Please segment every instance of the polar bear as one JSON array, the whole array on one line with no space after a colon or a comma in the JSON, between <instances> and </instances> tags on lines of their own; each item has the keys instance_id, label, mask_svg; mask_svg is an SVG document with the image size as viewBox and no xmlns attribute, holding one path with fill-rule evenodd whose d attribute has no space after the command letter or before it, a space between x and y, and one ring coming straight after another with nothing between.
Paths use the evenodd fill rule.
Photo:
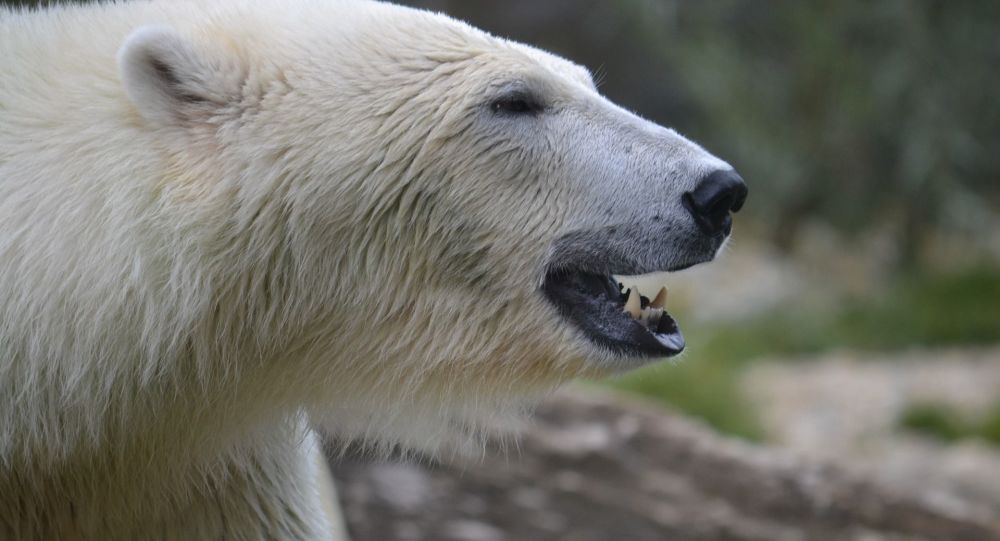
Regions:
<instances>
[{"instance_id":1,"label":"polar bear","mask_svg":"<svg viewBox=\"0 0 1000 541\"><path fill-rule=\"evenodd\" d=\"M675 270L712 260L728 236L747 189L731 166L671 130L646 121L602 98L585 68L538 50L489 35L442 15L366 0L153 0L0 12L0 539L323 539L331 535L317 496L317 441L310 427L320 423L339 439L439 452L443 440L475 443L492 423L519 413L535 399L570 378L618 373L681 352L684 338L660 300L621 290L614 276Z\"/></svg>"}]
</instances>

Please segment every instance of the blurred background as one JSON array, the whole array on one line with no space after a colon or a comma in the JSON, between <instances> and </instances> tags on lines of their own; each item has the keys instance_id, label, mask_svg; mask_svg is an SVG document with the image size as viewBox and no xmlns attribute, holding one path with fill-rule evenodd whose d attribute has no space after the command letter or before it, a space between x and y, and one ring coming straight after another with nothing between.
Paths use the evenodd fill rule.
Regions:
<instances>
[{"instance_id":1,"label":"blurred background","mask_svg":"<svg viewBox=\"0 0 1000 541\"><path fill-rule=\"evenodd\" d=\"M772 1L590 0L409 0L402 3L444 12L499 35L555 52L592 69L606 97L658 123L672 127L734 165L751 186L749 202L737 217L734 238L718 263L668 276L674 313L686 332L689 351L680 359L595 385L649 398L729 436L844 465L900 487L910 487L946 506L964 505L998 521L1000 516L1000 3L995 0Z\"/></svg>"}]
</instances>

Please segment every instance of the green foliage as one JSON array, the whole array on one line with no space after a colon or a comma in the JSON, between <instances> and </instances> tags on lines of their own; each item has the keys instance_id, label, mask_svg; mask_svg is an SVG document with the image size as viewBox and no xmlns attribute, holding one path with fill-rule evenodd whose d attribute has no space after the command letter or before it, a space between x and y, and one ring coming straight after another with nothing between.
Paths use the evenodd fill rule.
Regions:
<instances>
[{"instance_id":1,"label":"green foliage","mask_svg":"<svg viewBox=\"0 0 1000 541\"><path fill-rule=\"evenodd\" d=\"M691 133L737 165L755 188L749 210L771 223L778 237L791 236L802 219L820 217L844 231L857 231L887 219L898 222L902 243L914 244L935 227L953 227L974 233L994 219L1000 179L1000 105L994 97L1000 86L1000 70L984 68L1000 63L1000 3L985 0L956 3L933 1L756 2L752 0L730 0L719 2L679 2L670 32L664 32L661 21L647 19L646 40L676 68L678 80L697 109L690 121Z\"/></svg>"},{"instance_id":2,"label":"green foliage","mask_svg":"<svg viewBox=\"0 0 1000 541\"><path fill-rule=\"evenodd\" d=\"M991 412L979 419L967 419L951 408L940 404L925 403L915 405L905 411L899 421L899 426L903 429L923 434L943 441L950 442L962 439L978 439L995 444L1000 444L1000 402L995 406Z\"/></svg>"},{"instance_id":3,"label":"green foliage","mask_svg":"<svg viewBox=\"0 0 1000 541\"><path fill-rule=\"evenodd\" d=\"M886 298L873 304L854 302L841 314L836 323L835 336L861 347L872 349L892 349L924 345L988 344L1000 341L1000 269L985 266L941 275L917 275L902 279Z\"/></svg>"},{"instance_id":4,"label":"green foliage","mask_svg":"<svg viewBox=\"0 0 1000 541\"><path fill-rule=\"evenodd\" d=\"M710 337L706 347L712 351L748 359L767 354L806 354L842 347L870 350L892 350L911 347L994 343L1000 340L1000 270L987 265L939 274L913 274L899 278L892 287L875 297L847 299L839 308L819 313L800 308L786 308L750 321L722 325Z\"/></svg>"},{"instance_id":5,"label":"green foliage","mask_svg":"<svg viewBox=\"0 0 1000 541\"><path fill-rule=\"evenodd\" d=\"M901 427L908 430L922 433L944 441L956 441L968 433L965 424L954 411L944 406L933 404L917 404L906 410L899 421Z\"/></svg>"},{"instance_id":6,"label":"green foliage","mask_svg":"<svg viewBox=\"0 0 1000 541\"><path fill-rule=\"evenodd\" d=\"M743 395L739 386L741 367L729 361L705 356L700 353L687 355L679 361L649 366L608 382L612 387L654 399L702 420L721 432L754 441L759 441L764 437L749 401Z\"/></svg>"},{"instance_id":7,"label":"green foliage","mask_svg":"<svg viewBox=\"0 0 1000 541\"><path fill-rule=\"evenodd\" d=\"M994 409L979 425L978 433L980 437L989 442L1000 444L1000 405L997 405Z\"/></svg>"}]
</instances>

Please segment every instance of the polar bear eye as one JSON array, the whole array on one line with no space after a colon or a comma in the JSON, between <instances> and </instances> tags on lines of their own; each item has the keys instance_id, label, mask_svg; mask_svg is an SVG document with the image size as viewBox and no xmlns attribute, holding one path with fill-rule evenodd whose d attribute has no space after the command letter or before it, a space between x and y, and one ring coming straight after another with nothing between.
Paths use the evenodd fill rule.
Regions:
<instances>
[{"instance_id":1,"label":"polar bear eye","mask_svg":"<svg viewBox=\"0 0 1000 541\"><path fill-rule=\"evenodd\" d=\"M542 112L544 108L538 101L527 95L520 93L516 93L503 96L494 100L491 104L492 111L496 113L503 113L515 115L534 115Z\"/></svg>"}]
</instances>

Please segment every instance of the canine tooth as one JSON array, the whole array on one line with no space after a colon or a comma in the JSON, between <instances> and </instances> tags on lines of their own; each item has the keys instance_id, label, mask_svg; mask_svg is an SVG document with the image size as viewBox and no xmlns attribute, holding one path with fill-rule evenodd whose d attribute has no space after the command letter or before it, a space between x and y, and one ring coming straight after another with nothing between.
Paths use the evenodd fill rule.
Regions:
<instances>
[{"instance_id":1,"label":"canine tooth","mask_svg":"<svg viewBox=\"0 0 1000 541\"><path fill-rule=\"evenodd\" d=\"M661 288L656 296L650 304L650 307L655 308L664 308L668 297L668 290L665 286Z\"/></svg>"},{"instance_id":2,"label":"canine tooth","mask_svg":"<svg viewBox=\"0 0 1000 541\"><path fill-rule=\"evenodd\" d=\"M635 319L639 319L641 310L638 288L634 288L629 290L627 299L623 310L627 312Z\"/></svg>"}]
</instances>

